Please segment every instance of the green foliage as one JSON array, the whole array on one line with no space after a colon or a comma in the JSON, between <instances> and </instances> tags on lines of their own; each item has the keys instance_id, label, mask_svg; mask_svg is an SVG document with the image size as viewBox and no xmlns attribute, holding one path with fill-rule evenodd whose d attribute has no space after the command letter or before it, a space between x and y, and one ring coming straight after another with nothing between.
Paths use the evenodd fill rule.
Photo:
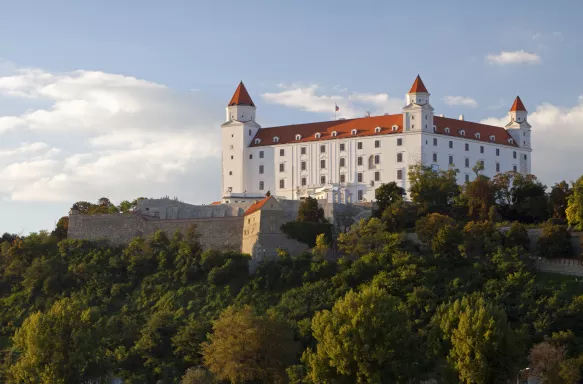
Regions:
<instances>
[{"instance_id":1,"label":"green foliage","mask_svg":"<svg viewBox=\"0 0 583 384\"><path fill-rule=\"evenodd\" d=\"M376 216L378 217L383 214L388 207L398 202L402 201L403 197L406 192L402 187L398 186L396 182L382 183L375 191L375 198L377 205L377 212Z\"/></svg>"},{"instance_id":2,"label":"green foliage","mask_svg":"<svg viewBox=\"0 0 583 384\"><path fill-rule=\"evenodd\" d=\"M338 238L338 246L341 251L349 255L356 256L361 256L371 252L380 251L388 246L392 246L404 240L400 234L392 234L387 232L382 222L377 218L362 219L352 227L350 232L340 234Z\"/></svg>"},{"instance_id":3,"label":"green foliage","mask_svg":"<svg viewBox=\"0 0 583 384\"><path fill-rule=\"evenodd\" d=\"M563 226L562 226L548 222L543 225L541 233L537 241L536 247L538 255L547 258L560 258L572 256L571 236L567 229Z\"/></svg>"},{"instance_id":4,"label":"green foliage","mask_svg":"<svg viewBox=\"0 0 583 384\"><path fill-rule=\"evenodd\" d=\"M553 186L549 195L549 202L550 202L552 218L557 219L563 222L566 222L566 209L567 211L569 197L572 195L573 191L570 186L566 181L562 181L559 183L557 183Z\"/></svg>"},{"instance_id":5,"label":"green foliage","mask_svg":"<svg viewBox=\"0 0 583 384\"><path fill-rule=\"evenodd\" d=\"M568 198L568 206L566 210L566 216L568 223L576 229L583 231L583 175L573 184L572 194Z\"/></svg>"},{"instance_id":6,"label":"green foliage","mask_svg":"<svg viewBox=\"0 0 583 384\"><path fill-rule=\"evenodd\" d=\"M495 204L495 197L496 191L494 186L490 181L490 179L482 175L478 175L472 182L466 183L463 191L464 197L468 207L468 213L469 217L475 220L479 220L484 221L489 219L490 210Z\"/></svg>"},{"instance_id":7,"label":"green foliage","mask_svg":"<svg viewBox=\"0 0 583 384\"><path fill-rule=\"evenodd\" d=\"M398 200L385 208L381 215L382 222L385 223L386 227L389 232L400 232L404 230L414 228L416 216L416 210L415 206L402 200Z\"/></svg>"},{"instance_id":8,"label":"green foliage","mask_svg":"<svg viewBox=\"0 0 583 384\"><path fill-rule=\"evenodd\" d=\"M432 239L434 238L440 229L447 225L452 226L456 225L454 219L448 216L438 213L433 213L421 218L416 222L415 229L420 241L427 244L431 244Z\"/></svg>"},{"instance_id":9,"label":"green foliage","mask_svg":"<svg viewBox=\"0 0 583 384\"><path fill-rule=\"evenodd\" d=\"M332 239L332 225L327 223L321 223L306 221L296 221L294 222L288 222L283 224L281 228L282 232L289 237L304 243L312 247L316 246L316 241L319 235L324 234L327 239Z\"/></svg>"},{"instance_id":10,"label":"green foliage","mask_svg":"<svg viewBox=\"0 0 583 384\"><path fill-rule=\"evenodd\" d=\"M537 223L546 221L550 216L549 199L546 193L546 186L541 183L534 175L524 175L514 171L510 171L503 173L499 173L494 176L492 180L492 184L496 192L496 197L503 220L518 221L525 223Z\"/></svg>"},{"instance_id":11,"label":"green foliage","mask_svg":"<svg viewBox=\"0 0 583 384\"><path fill-rule=\"evenodd\" d=\"M445 170L434 171L429 167L418 165L414 165L410 167L408 174L410 186L410 192L411 200L417 205L420 215L431 213L439 213L446 214L450 211L452 202L460 193L460 189L457 183L457 176L458 170L452 168Z\"/></svg>"},{"instance_id":12,"label":"green foliage","mask_svg":"<svg viewBox=\"0 0 583 384\"><path fill-rule=\"evenodd\" d=\"M524 225L518 222L513 222L508 230L504 235L504 242L505 246L509 248L517 246L522 248L526 250L530 250L530 240L527 229Z\"/></svg>"},{"instance_id":13,"label":"green foliage","mask_svg":"<svg viewBox=\"0 0 583 384\"><path fill-rule=\"evenodd\" d=\"M319 207L317 199L310 197L308 197L302 201L299 207L297 221L303 222L320 223L326 223L327 221L325 218L323 208Z\"/></svg>"}]
</instances>

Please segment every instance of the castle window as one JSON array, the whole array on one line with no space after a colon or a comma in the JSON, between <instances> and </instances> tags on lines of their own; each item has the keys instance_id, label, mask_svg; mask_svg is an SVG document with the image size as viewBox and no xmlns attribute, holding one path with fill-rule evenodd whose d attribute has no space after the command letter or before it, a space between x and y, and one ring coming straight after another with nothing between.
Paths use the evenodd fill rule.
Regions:
<instances>
[{"instance_id":1,"label":"castle window","mask_svg":"<svg viewBox=\"0 0 583 384\"><path fill-rule=\"evenodd\" d=\"M437 139L437 138L433 138L433 146L437 146L437 142L438 144Z\"/></svg>"},{"instance_id":2,"label":"castle window","mask_svg":"<svg viewBox=\"0 0 583 384\"><path fill-rule=\"evenodd\" d=\"M301 155L305 155L306 153L306 147L301 147L300 151Z\"/></svg>"},{"instance_id":3,"label":"castle window","mask_svg":"<svg viewBox=\"0 0 583 384\"><path fill-rule=\"evenodd\" d=\"M280 163L279 166L279 170L280 172L284 172L285 170L285 165L284 163Z\"/></svg>"},{"instance_id":4,"label":"castle window","mask_svg":"<svg viewBox=\"0 0 583 384\"><path fill-rule=\"evenodd\" d=\"M381 127L376 127L375 129L375 133L380 133L381 129Z\"/></svg>"},{"instance_id":5,"label":"castle window","mask_svg":"<svg viewBox=\"0 0 583 384\"><path fill-rule=\"evenodd\" d=\"M369 155L368 165L368 169L373 169L374 167L374 159L372 155L370 157Z\"/></svg>"},{"instance_id":6,"label":"castle window","mask_svg":"<svg viewBox=\"0 0 583 384\"><path fill-rule=\"evenodd\" d=\"M358 173L357 176L357 180L358 182L362 182L363 178L363 174L362 173Z\"/></svg>"},{"instance_id":7,"label":"castle window","mask_svg":"<svg viewBox=\"0 0 583 384\"><path fill-rule=\"evenodd\" d=\"M260 144L261 140L262 139L255 139L255 144Z\"/></svg>"},{"instance_id":8,"label":"castle window","mask_svg":"<svg viewBox=\"0 0 583 384\"><path fill-rule=\"evenodd\" d=\"M279 141L279 137L275 136L273 139L274 144L275 143L278 143Z\"/></svg>"},{"instance_id":9,"label":"castle window","mask_svg":"<svg viewBox=\"0 0 583 384\"><path fill-rule=\"evenodd\" d=\"M480 133L476 133L475 136L477 139L480 139Z\"/></svg>"},{"instance_id":10,"label":"castle window","mask_svg":"<svg viewBox=\"0 0 583 384\"><path fill-rule=\"evenodd\" d=\"M340 158L339 162L339 166L341 167L345 167L345 158L343 157L341 158Z\"/></svg>"},{"instance_id":11,"label":"castle window","mask_svg":"<svg viewBox=\"0 0 583 384\"><path fill-rule=\"evenodd\" d=\"M490 136L490 141L493 142L495 142L495 136L493 135Z\"/></svg>"},{"instance_id":12,"label":"castle window","mask_svg":"<svg viewBox=\"0 0 583 384\"><path fill-rule=\"evenodd\" d=\"M234 159L234 156L232 154L230 158L233 159Z\"/></svg>"},{"instance_id":13,"label":"castle window","mask_svg":"<svg viewBox=\"0 0 583 384\"><path fill-rule=\"evenodd\" d=\"M509 144L513 144L514 142L514 140L510 138L511 139L508 139Z\"/></svg>"},{"instance_id":14,"label":"castle window","mask_svg":"<svg viewBox=\"0 0 583 384\"><path fill-rule=\"evenodd\" d=\"M468 168L469 168L470 164L470 160L469 158L465 158L465 167Z\"/></svg>"},{"instance_id":15,"label":"castle window","mask_svg":"<svg viewBox=\"0 0 583 384\"><path fill-rule=\"evenodd\" d=\"M361 150L363 147L363 146L362 142L358 141L360 142L357 142L357 149Z\"/></svg>"},{"instance_id":16,"label":"castle window","mask_svg":"<svg viewBox=\"0 0 583 384\"><path fill-rule=\"evenodd\" d=\"M404 161L403 160L403 154L401 153L397 153L397 160L395 161L400 162Z\"/></svg>"},{"instance_id":17,"label":"castle window","mask_svg":"<svg viewBox=\"0 0 583 384\"><path fill-rule=\"evenodd\" d=\"M326 161L327 160L324 159L320 160L320 165L321 169L327 168L326 167Z\"/></svg>"},{"instance_id":18,"label":"castle window","mask_svg":"<svg viewBox=\"0 0 583 384\"><path fill-rule=\"evenodd\" d=\"M470 181L470 177L469 174L465 174L465 182L469 182Z\"/></svg>"},{"instance_id":19,"label":"castle window","mask_svg":"<svg viewBox=\"0 0 583 384\"><path fill-rule=\"evenodd\" d=\"M297 141L301 140L302 136L298 134L295 136L296 141Z\"/></svg>"},{"instance_id":20,"label":"castle window","mask_svg":"<svg viewBox=\"0 0 583 384\"><path fill-rule=\"evenodd\" d=\"M413 123L412 125L412 129L415 129L415 125Z\"/></svg>"},{"instance_id":21,"label":"castle window","mask_svg":"<svg viewBox=\"0 0 583 384\"><path fill-rule=\"evenodd\" d=\"M253 159L253 155L251 153L249 156L249 159Z\"/></svg>"},{"instance_id":22,"label":"castle window","mask_svg":"<svg viewBox=\"0 0 583 384\"><path fill-rule=\"evenodd\" d=\"M376 154L378 155L375 155L374 159L374 163L376 164L380 164L380 155Z\"/></svg>"},{"instance_id":23,"label":"castle window","mask_svg":"<svg viewBox=\"0 0 583 384\"><path fill-rule=\"evenodd\" d=\"M459 132L460 136L465 136L465 130L460 130Z\"/></svg>"},{"instance_id":24,"label":"castle window","mask_svg":"<svg viewBox=\"0 0 583 384\"><path fill-rule=\"evenodd\" d=\"M302 177L301 180L301 184L302 186L306 186L307 184L307 179L306 177Z\"/></svg>"},{"instance_id":25,"label":"castle window","mask_svg":"<svg viewBox=\"0 0 583 384\"><path fill-rule=\"evenodd\" d=\"M375 181L380 181L380 173L381 172L377 171L375 173Z\"/></svg>"},{"instance_id":26,"label":"castle window","mask_svg":"<svg viewBox=\"0 0 583 384\"><path fill-rule=\"evenodd\" d=\"M358 200L358 201L362 201L363 199L363 190L358 190L357 194Z\"/></svg>"},{"instance_id":27,"label":"castle window","mask_svg":"<svg viewBox=\"0 0 583 384\"><path fill-rule=\"evenodd\" d=\"M233 139L234 135L234 134L232 134L231 136Z\"/></svg>"},{"instance_id":28,"label":"castle window","mask_svg":"<svg viewBox=\"0 0 583 384\"><path fill-rule=\"evenodd\" d=\"M380 140L375 140L375 148L380 148Z\"/></svg>"},{"instance_id":29,"label":"castle window","mask_svg":"<svg viewBox=\"0 0 583 384\"><path fill-rule=\"evenodd\" d=\"M517 166L515 165L513 165L513 171L516 172L517 172Z\"/></svg>"},{"instance_id":30,"label":"castle window","mask_svg":"<svg viewBox=\"0 0 583 384\"><path fill-rule=\"evenodd\" d=\"M451 128L447 127L444 129L445 133L449 134L450 133L450 129Z\"/></svg>"},{"instance_id":31,"label":"castle window","mask_svg":"<svg viewBox=\"0 0 583 384\"><path fill-rule=\"evenodd\" d=\"M319 132L315 134L315 138L318 139L322 136L321 135Z\"/></svg>"},{"instance_id":32,"label":"castle window","mask_svg":"<svg viewBox=\"0 0 583 384\"><path fill-rule=\"evenodd\" d=\"M320 179L320 183L323 185L326 184L326 176L324 175L322 175Z\"/></svg>"},{"instance_id":33,"label":"castle window","mask_svg":"<svg viewBox=\"0 0 583 384\"><path fill-rule=\"evenodd\" d=\"M280 154L279 152L280 156L284 156L285 154L285 150L284 149L280 149Z\"/></svg>"},{"instance_id":34,"label":"castle window","mask_svg":"<svg viewBox=\"0 0 583 384\"><path fill-rule=\"evenodd\" d=\"M259 174L263 174L264 172L264 167L263 165L259 165Z\"/></svg>"},{"instance_id":35,"label":"castle window","mask_svg":"<svg viewBox=\"0 0 583 384\"><path fill-rule=\"evenodd\" d=\"M229 171L229 175L232 175L232 171Z\"/></svg>"},{"instance_id":36,"label":"castle window","mask_svg":"<svg viewBox=\"0 0 583 384\"><path fill-rule=\"evenodd\" d=\"M341 174L340 177L340 183L345 183L345 174Z\"/></svg>"},{"instance_id":37,"label":"castle window","mask_svg":"<svg viewBox=\"0 0 583 384\"><path fill-rule=\"evenodd\" d=\"M484 146L480 146L480 153L482 153L483 155L484 151Z\"/></svg>"},{"instance_id":38,"label":"castle window","mask_svg":"<svg viewBox=\"0 0 583 384\"><path fill-rule=\"evenodd\" d=\"M230 145L230 148L231 150L235 148L234 147L233 145Z\"/></svg>"},{"instance_id":39,"label":"castle window","mask_svg":"<svg viewBox=\"0 0 583 384\"><path fill-rule=\"evenodd\" d=\"M334 131L331 133L333 137L336 137L337 135L337 131Z\"/></svg>"},{"instance_id":40,"label":"castle window","mask_svg":"<svg viewBox=\"0 0 583 384\"><path fill-rule=\"evenodd\" d=\"M469 143L465 143L465 151L469 151Z\"/></svg>"},{"instance_id":41,"label":"castle window","mask_svg":"<svg viewBox=\"0 0 583 384\"><path fill-rule=\"evenodd\" d=\"M358 166L362 166L363 164L363 159L360 155L357 159L357 164Z\"/></svg>"},{"instance_id":42,"label":"castle window","mask_svg":"<svg viewBox=\"0 0 583 384\"><path fill-rule=\"evenodd\" d=\"M301 163L301 170L304 171L306 170L306 163L307 162L303 161Z\"/></svg>"},{"instance_id":43,"label":"castle window","mask_svg":"<svg viewBox=\"0 0 583 384\"><path fill-rule=\"evenodd\" d=\"M413 114L411 117L411 120L414 120L415 116Z\"/></svg>"},{"instance_id":44,"label":"castle window","mask_svg":"<svg viewBox=\"0 0 583 384\"><path fill-rule=\"evenodd\" d=\"M496 162L496 172L500 172L500 163Z\"/></svg>"},{"instance_id":45,"label":"castle window","mask_svg":"<svg viewBox=\"0 0 583 384\"><path fill-rule=\"evenodd\" d=\"M285 181L284 179L280 179L279 184L280 189L286 188L285 187Z\"/></svg>"},{"instance_id":46,"label":"castle window","mask_svg":"<svg viewBox=\"0 0 583 384\"><path fill-rule=\"evenodd\" d=\"M500 154L500 149L498 148L496 148L496 156L499 156Z\"/></svg>"},{"instance_id":47,"label":"castle window","mask_svg":"<svg viewBox=\"0 0 583 384\"><path fill-rule=\"evenodd\" d=\"M426 121L428 119L428 115L426 113L425 117Z\"/></svg>"},{"instance_id":48,"label":"castle window","mask_svg":"<svg viewBox=\"0 0 583 384\"><path fill-rule=\"evenodd\" d=\"M434 163L437 162L437 153L433 153L433 161Z\"/></svg>"},{"instance_id":49,"label":"castle window","mask_svg":"<svg viewBox=\"0 0 583 384\"><path fill-rule=\"evenodd\" d=\"M515 151L513 151L513 158L516 159L517 157L517 152Z\"/></svg>"},{"instance_id":50,"label":"castle window","mask_svg":"<svg viewBox=\"0 0 583 384\"><path fill-rule=\"evenodd\" d=\"M356 135L357 133L357 129L352 129L351 131L351 135Z\"/></svg>"},{"instance_id":51,"label":"castle window","mask_svg":"<svg viewBox=\"0 0 583 384\"><path fill-rule=\"evenodd\" d=\"M451 139L449 142L449 147L450 149L453 148L453 142Z\"/></svg>"},{"instance_id":52,"label":"castle window","mask_svg":"<svg viewBox=\"0 0 583 384\"><path fill-rule=\"evenodd\" d=\"M403 171L402 169L398 169L397 172L397 180L403 180Z\"/></svg>"},{"instance_id":53,"label":"castle window","mask_svg":"<svg viewBox=\"0 0 583 384\"><path fill-rule=\"evenodd\" d=\"M326 151L326 147L325 145L321 145L320 147L320 151L321 153L325 153Z\"/></svg>"},{"instance_id":54,"label":"castle window","mask_svg":"<svg viewBox=\"0 0 583 384\"><path fill-rule=\"evenodd\" d=\"M397 125L393 125L392 127L392 131L394 132L398 130L398 126Z\"/></svg>"},{"instance_id":55,"label":"castle window","mask_svg":"<svg viewBox=\"0 0 583 384\"><path fill-rule=\"evenodd\" d=\"M261 181L259 183L259 190L264 190L264 183L265 182Z\"/></svg>"},{"instance_id":56,"label":"castle window","mask_svg":"<svg viewBox=\"0 0 583 384\"><path fill-rule=\"evenodd\" d=\"M259 154L259 158L264 158L264 151L260 151Z\"/></svg>"},{"instance_id":57,"label":"castle window","mask_svg":"<svg viewBox=\"0 0 583 384\"><path fill-rule=\"evenodd\" d=\"M524 154L524 160L527 160L527 156L528 155Z\"/></svg>"},{"instance_id":58,"label":"castle window","mask_svg":"<svg viewBox=\"0 0 583 384\"><path fill-rule=\"evenodd\" d=\"M397 141L397 146L402 146L402 138L398 138Z\"/></svg>"},{"instance_id":59,"label":"castle window","mask_svg":"<svg viewBox=\"0 0 583 384\"><path fill-rule=\"evenodd\" d=\"M339 146L340 151L345 151L345 144L343 143L342 142Z\"/></svg>"},{"instance_id":60,"label":"castle window","mask_svg":"<svg viewBox=\"0 0 583 384\"><path fill-rule=\"evenodd\" d=\"M454 160L452 155L449 155L449 165L454 165Z\"/></svg>"}]
</instances>

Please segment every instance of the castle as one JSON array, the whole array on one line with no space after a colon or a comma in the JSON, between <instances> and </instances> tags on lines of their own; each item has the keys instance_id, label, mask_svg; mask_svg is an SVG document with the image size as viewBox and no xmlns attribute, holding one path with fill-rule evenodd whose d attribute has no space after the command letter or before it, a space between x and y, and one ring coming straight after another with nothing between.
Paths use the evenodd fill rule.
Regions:
<instances>
[{"instance_id":1,"label":"castle","mask_svg":"<svg viewBox=\"0 0 583 384\"><path fill-rule=\"evenodd\" d=\"M407 172L410 165L421 163L436 170L451 167L459 168L458 180L460 184L473 179L472 167L478 163L483 165L483 174L491 177L497 173L513 170L525 174L531 172L531 127L527 120L527 112L520 98L516 97L509 113L510 122L503 128L476 123L434 115L429 92L418 75L407 95L403 112L399 114L265 128L256 123L256 107L241 81L226 109L226 122L221 126L222 144L222 199L210 205L192 205L169 199L142 199L132 213L124 214L82 215L72 208L69 217L68 238L94 240L104 239L117 244L125 244L137 236L148 237L160 229L169 233L186 230L194 224L204 248L241 251L250 254L255 261L276 256L278 248L296 254L308 248L304 245L282 234L281 225L296 218L300 201L308 196L316 198L331 223L342 226L338 218L350 216L351 221L370 216L375 189L383 183L394 181L407 191ZM268 190L274 196L265 196Z\"/></svg>"},{"instance_id":2,"label":"castle","mask_svg":"<svg viewBox=\"0 0 583 384\"><path fill-rule=\"evenodd\" d=\"M239 84L226 109L226 122L221 126L222 140L222 203L234 203L258 199L268 190L279 198L297 200L309 196L333 202L351 203L374 200L374 191L380 184L394 181L408 191L408 166L419 163L436 169L459 168L458 179L459 184L472 180L475 176L472 169L478 162L484 166L483 174L490 177L498 173L513 170L524 174L531 173L531 127L527 120L528 113L520 98L516 98L509 112L509 122L505 128L465 121L462 114L458 119L435 116L430 101L430 94L418 75L407 95L402 113L397 114L263 128L256 121L256 107L243 83Z\"/></svg>"}]
</instances>

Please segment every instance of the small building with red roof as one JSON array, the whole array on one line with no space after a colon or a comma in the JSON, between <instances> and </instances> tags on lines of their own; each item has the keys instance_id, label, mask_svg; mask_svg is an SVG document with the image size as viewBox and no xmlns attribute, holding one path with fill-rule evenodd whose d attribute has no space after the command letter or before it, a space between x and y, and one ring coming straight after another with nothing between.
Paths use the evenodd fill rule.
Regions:
<instances>
[{"instance_id":1,"label":"small building with red roof","mask_svg":"<svg viewBox=\"0 0 583 384\"><path fill-rule=\"evenodd\" d=\"M242 81L226 106L226 122L221 126L222 144L222 203L233 203L261 201L268 190L278 198L297 200L310 196L333 202L349 203L373 201L376 188L383 183L395 182L408 191L408 170L411 165L422 164L435 170L458 169L458 182L462 184L476 177L472 169L478 162L484 165L483 175L491 177L500 172L514 171L526 174L531 172L531 127L527 120L528 113L520 97L516 97L509 112L509 123L503 127L468 121L461 114L458 119L436 115L430 101L430 92L418 74L405 97L402 113L352 118L339 117L332 120L270 127L261 127L256 121L256 106ZM338 108L331 102L331 112Z\"/></svg>"}]
</instances>

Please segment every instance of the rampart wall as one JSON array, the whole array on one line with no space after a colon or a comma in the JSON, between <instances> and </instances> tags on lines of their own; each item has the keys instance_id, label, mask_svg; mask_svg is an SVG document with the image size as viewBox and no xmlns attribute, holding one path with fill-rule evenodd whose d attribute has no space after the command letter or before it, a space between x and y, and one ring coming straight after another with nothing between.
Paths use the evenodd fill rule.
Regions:
<instances>
[{"instance_id":1,"label":"rampart wall","mask_svg":"<svg viewBox=\"0 0 583 384\"><path fill-rule=\"evenodd\" d=\"M577 276L583 276L583 261L579 260L569 259L546 259L540 258L536 261L538 270L545 272L555 273L559 274Z\"/></svg>"},{"instance_id":2,"label":"rampart wall","mask_svg":"<svg viewBox=\"0 0 583 384\"><path fill-rule=\"evenodd\" d=\"M235 216L208 218L176 219L159 219L145 218L137 214L130 213L128 214L117 214L87 215L73 214L69 215L69 221L68 238L73 239L98 240L105 239L115 244L127 244L136 236L149 237L159 230L165 231L170 236L177 231L185 231L195 223L203 248L209 248L240 251L242 243L243 216Z\"/></svg>"}]
</instances>

